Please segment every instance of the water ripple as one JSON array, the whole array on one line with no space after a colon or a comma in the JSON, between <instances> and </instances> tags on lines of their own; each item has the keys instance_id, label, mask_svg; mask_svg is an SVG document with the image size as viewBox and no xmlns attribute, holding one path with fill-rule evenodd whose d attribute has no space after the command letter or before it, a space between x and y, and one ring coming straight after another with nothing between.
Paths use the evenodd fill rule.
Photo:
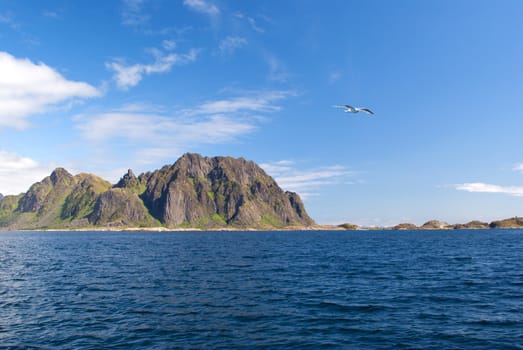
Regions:
<instances>
[{"instance_id":1,"label":"water ripple","mask_svg":"<svg viewBox=\"0 0 523 350\"><path fill-rule=\"evenodd\" d=\"M523 231L488 231L417 232L364 232L292 232L202 233L0 232L0 348L15 349L169 349L173 348L254 349L292 348L361 349L523 349L523 259L519 258L523 247Z\"/></svg>"}]
</instances>

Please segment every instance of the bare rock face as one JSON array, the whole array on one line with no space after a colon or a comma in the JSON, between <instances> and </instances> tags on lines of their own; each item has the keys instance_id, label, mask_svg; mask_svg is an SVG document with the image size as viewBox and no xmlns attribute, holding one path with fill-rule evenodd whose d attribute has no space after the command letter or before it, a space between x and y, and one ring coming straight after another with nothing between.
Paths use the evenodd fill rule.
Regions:
<instances>
[{"instance_id":1,"label":"bare rock face","mask_svg":"<svg viewBox=\"0 0 523 350\"><path fill-rule=\"evenodd\" d=\"M105 192L98 196L92 212L88 216L89 222L94 225L109 226L126 226L130 225L141 226L152 226L154 221L147 211L143 203L136 194L118 188L114 188Z\"/></svg>"},{"instance_id":2,"label":"bare rock face","mask_svg":"<svg viewBox=\"0 0 523 350\"><path fill-rule=\"evenodd\" d=\"M153 216L169 227L182 225L195 226L209 223L214 226L230 225L240 227L282 227L292 225L310 225L314 222L307 214L297 194L283 192L272 178L254 163L241 158L219 157L209 158L194 154L184 154L174 165L164 167L151 175L142 198Z\"/></svg>"},{"instance_id":3,"label":"bare rock face","mask_svg":"<svg viewBox=\"0 0 523 350\"><path fill-rule=\"evenodd\" d=\"M304 205L301 199L297 193L288 191L286 193L287 197L288 196L290 203L292 207L295 211L298 216L305 222L311 224L309 223L313 223L313 221L308 215L306 212Z\"/></svg>"}]
</instances>

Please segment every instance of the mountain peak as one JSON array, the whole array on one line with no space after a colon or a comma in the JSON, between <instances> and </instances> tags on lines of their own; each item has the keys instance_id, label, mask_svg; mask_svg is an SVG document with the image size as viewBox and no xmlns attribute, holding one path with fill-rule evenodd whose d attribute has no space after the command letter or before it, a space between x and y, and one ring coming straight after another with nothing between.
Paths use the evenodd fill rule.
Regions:
<instances>
[{"instance_id":1,"label":"mountain peak","mask_svg":"<svg viewBox=\"0 0 523 350\"><path fill-rule=\"evenodd\" d=\"M313 223L306 213L297 195L289 196L255 163L242 158L222 157L204 157L198 154L186 153L176 161L172 167L165 167L151 174L142 198L154 217L168 227L175 227L180 225L213 227L218 226L255 227L283 227L291 225L309 225Z\"/></svg>"},{"instance_id":2,"label":"mountain peak","mask_svg":"<svg viewBox=\"0 0 523 350\"><path fill-rule=\"evenodd\" d=\"M131 188L136 186L138 182L138 178L135 176L134 172L130 169L128 169L128 172L124 175L122 177L119 181L114 187L119 188Z\"/></svg>"},{"instance_id":3,"label":"mountain peak","mask_svg":"<svg viewBox=\"0 0 523 350\"><path fill-rule=\"evenodd\" d=\"M50 179L54 186L55 185L60 182L71 180L74 177L68 171L63 168L59 167L60 168L56 168L52 173L51 172Z\"/></svg>"},{"instance_id":4,"label":"mountain peak","mask_svg":"<svg viewBox=\"0 0 523 350\"><path fill-rule=\"evenodd\" d=\"M209 157L205 157L198 153L185 152L178 160L179 161L185 159L200 159L207 158Z\"/></svg>"}]
</instances>

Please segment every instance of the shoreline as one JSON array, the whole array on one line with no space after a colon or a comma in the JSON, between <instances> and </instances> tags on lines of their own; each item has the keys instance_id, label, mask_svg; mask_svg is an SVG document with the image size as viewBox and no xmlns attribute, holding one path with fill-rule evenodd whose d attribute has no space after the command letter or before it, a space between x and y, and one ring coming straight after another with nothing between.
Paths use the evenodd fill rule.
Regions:
<instances>
[{"instance_id":1,"label":"shoreline","mask_svg":"<svg viewBox=\"0 0 523 350\"><path fill-rule=\"evenodd\" d=\"M201 227L175 227L155 226L143 227L119 225L78 227L28 228L4 227L0 227L0 231L43 231L84 232L88 231L113 232L244 232L267 231L281 232L296 231L315 231L319 232L326 231L433 231L438 230L442 231L461 230L479 230L502 229L523 229L523 218L517 217L512 218L490 222L490 223L474 220L464 224L449 224L445 222L436 220L431 220L426 222L420 226L410 223L402 223L394 226L384 227L377 227L359 226L355 224L347 223L337 225L331 224L317 224L305 226L299 225L293 225L281 227L265 227L261 226L255 227L241 227L233 226L211 227L207 228Z\"/></svg>"},{"instance_id":2,"label":"shoreline","mask_svg":"<svg viewBox=\"0 0 523 350\"><path fill-rule=\"evenodd\" d=\"M156 227L113 227L71 228L50 228L18 229L0 228L0 231L7 232L155 232L159 233L178 232L267 232L315 231L318 232L339 231L362 231L366 232L379 231L389 231L393 232L410 231L460 231L464 230L468 231L481 230L514 230L523 229L523 227L462 227L424 228L421 227L413 228L377 227L365 227L345 228L334 225L314 225L316 226L304 227L274 228L236 228L232 227L228 228L178 228Z\"/></svg>"}]
</instances>

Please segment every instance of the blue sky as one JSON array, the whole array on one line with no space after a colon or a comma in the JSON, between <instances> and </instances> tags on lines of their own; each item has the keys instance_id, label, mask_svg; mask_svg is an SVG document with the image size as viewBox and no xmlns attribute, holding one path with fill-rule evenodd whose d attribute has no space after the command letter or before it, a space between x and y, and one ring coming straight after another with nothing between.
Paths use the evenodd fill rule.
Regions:
<instances>
[{"instance_id":1,"label":"blue sky","mask_svg":"<svg viewBox=\"0 0 523 350\"><path fill-rule=\"evenodd\" d=\"M0 1L0 194L20 193L60 165L73 173L93 172L115 183L129 167L138 173L171 164L184 152L241 157L258 162L285 189L300 193L311 216L319 223L353 223L372 226L439 219L452 223L477 219L489 221L523 214L522 98L523 94L523 2L518 0L358 1L297 1L150 0L94 1ZM345 103L373 109L376 115L348 114L331 106Z\"/></svg>"}]
</instances>

